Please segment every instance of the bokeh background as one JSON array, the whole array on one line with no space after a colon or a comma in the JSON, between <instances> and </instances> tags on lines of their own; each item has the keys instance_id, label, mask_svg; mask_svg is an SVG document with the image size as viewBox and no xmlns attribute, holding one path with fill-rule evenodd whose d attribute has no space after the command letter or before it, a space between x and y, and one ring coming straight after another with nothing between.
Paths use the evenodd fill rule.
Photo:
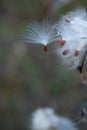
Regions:
<instances>
[{"instance_id":1,"label":"bokeh background","mask_svg":"<svg viewBox=\"0 0 87 130\"><path fill-rule=\"evenodd\" d=\"M70 118L74 120L78 119L82 105L87 99L87 87L82 84L78 73L73 71L69 71L62 63L61 65L61 59L57 56L56 51L56 47L54 43L49 45L49 48L47 53L44 52L42 46L37 44L32 44L24 42L22 38L23 33L26 31L26 28L33 19L41 20L46 17L50 18L50 20L55 21L59 21L60 17L69 11L73 10L80 7L87 7L87 0L0 0L0 130L29 130L29 124L30 116L32 111L39 107L52 107L59 114ZM80 129L87 129L86 124L82 124Z\"/></svg>"}]
</instances>

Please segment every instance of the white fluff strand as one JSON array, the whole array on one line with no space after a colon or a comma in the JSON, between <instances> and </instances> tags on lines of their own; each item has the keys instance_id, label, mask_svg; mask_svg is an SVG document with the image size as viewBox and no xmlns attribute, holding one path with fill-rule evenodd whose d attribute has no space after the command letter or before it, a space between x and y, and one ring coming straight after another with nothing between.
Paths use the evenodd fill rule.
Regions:
<instances>
[{"instance_id":1,"label":"white fluff strand","mask_svg":"<svg viewBox=\"0 0 87 130\"><path fill-rule=\"evenodd\" d=\"M33 111L31 122L31 129L34 130L77 130L77 128L76 128L74 123L70 120L68 118L62 117L56 114L55 113L53 109L51 108L41 108L37 109L34 113Z\"/></svg>"},{"instance_id":2,"label":"white fluff strand","mask_svg":"<svg viewBox=\"0 0 87 130\"><path fill-rule=\"evenodd\" d=\"M57 33L56 35L52 24L50 24L52 23L47 20L49 19L45 20L41 21L43 22L38 22L36 21L30 24L28 30L27 28L27 32L25 34L25 41L29 43L34 43L43 44L45 46L44 50L45 52L47 48L46 48L48 44L54 42L57 36Z\"/></svg>"}]
</instances>

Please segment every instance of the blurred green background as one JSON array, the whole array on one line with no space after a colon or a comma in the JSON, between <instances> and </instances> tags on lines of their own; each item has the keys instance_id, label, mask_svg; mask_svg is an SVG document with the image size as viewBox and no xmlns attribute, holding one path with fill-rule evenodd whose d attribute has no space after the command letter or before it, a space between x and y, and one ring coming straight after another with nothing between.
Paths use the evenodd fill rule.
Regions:
<instances>
[{"instance_id":1,"label":"blurred green background","mask_svg":"<svg viewBox=\"0 0 87 130\"><path fill-rule=\"evenodd\" d=\"M25 43L22 39L22 34L26 31L26 27L29 25L30 21L35 19L42 20L42 18L49 17L52 21L56 21L60 19L61 15L63 15L69 11L73 10L79 7L87 7L87 0L62 0L62 4L60 0L0 0L0 130L28 130L29 120L31 112L38 107L51 107L55 109L55 111L64 116L66 116L74 120L78 118L79 112L81 105L87 98L87 87L82 84L80 79L79 74L73 71L69 71L61 62L60 58L56 54L56 47L53 43L49 45L49 49L47 53L43 52L43 48L41 45L31 44ZM87 129L86 125L81 128Z\"/></svg>"}]
</instances>

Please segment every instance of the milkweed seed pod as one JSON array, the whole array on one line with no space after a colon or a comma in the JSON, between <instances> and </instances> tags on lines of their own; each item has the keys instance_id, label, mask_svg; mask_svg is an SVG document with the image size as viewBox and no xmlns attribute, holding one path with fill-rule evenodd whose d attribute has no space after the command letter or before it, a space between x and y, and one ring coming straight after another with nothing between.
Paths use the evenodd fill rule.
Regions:
<instances>
[{"instance_id":1,"label":"milkweed seed pod","mask_svg":"<svg viewBox=\"0 0 87 130\"><path fill-rule=\"evenodd\" d=\"M87 70L86 66L87 62L87 13L85 9L81 9L71 12L68 13L64 16L62 18L58 23L58 24L55 25L55 29L56 28L58 33L60 32L62 37L61 40L61 41L65 41L66 42L62 45L61 46L59 39L58 42L59 45L58 46L57 53L60 55L64 62L65 63L72 69L78 69L78 70L80 73L81 78L84 84L87 84Z\"/></svg>"}]
</instances>

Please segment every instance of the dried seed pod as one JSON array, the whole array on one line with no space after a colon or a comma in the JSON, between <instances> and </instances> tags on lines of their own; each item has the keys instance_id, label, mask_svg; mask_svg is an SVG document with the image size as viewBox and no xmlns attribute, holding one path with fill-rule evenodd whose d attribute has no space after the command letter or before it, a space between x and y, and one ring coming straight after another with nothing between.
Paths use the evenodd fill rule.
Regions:
<instances>
[{"instance_id":1,"label":"dried seed pod","mask_svg":"<svg viewBox=\"0 0 87 130\"><path fill-rule=\"evenodd\" d=\"M87 51L86 51L84 56L83 59L81 71L80 78L81 76L82 81L86 86L87 84Z\"/></svg>"}]
</instances>

